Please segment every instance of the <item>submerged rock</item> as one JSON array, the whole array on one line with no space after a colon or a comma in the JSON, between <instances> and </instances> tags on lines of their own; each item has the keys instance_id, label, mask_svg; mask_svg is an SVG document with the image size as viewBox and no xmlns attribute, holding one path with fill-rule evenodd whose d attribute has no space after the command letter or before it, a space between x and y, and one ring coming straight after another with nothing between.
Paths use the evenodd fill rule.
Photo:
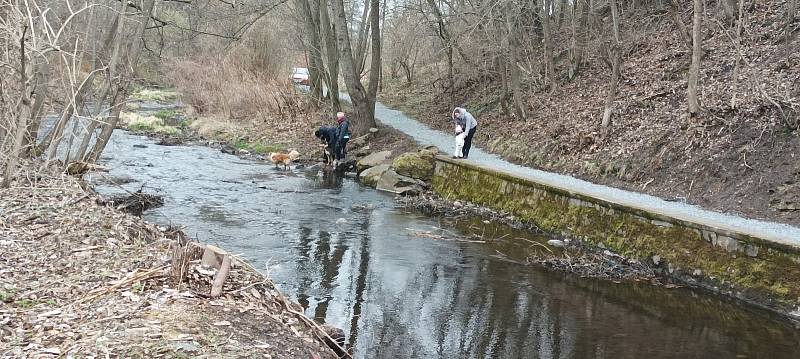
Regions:
<instances>
[{"instance_id":1,"label":"submerged rock","mask_svg":"<svg viewBox=\"0 0 800 359\"><path fill-rule=\"evenodd\" d=\"M164 137L156 144L164 146L172 146L181 145L184 143L182 139L174 137Z\"/></svg>"},{"instance_id":2,"label":"submerged rock","mask_svg":"<svg viewBox=\"0 0 800 359\"><path fill-rule=\"evenodd\" d=\"M320 162L317 163L303 168L302 167L303 172L309 175L316 175L318 174L320 170L324 168L324 164Z\"/></svg>"},{"instance_id":3,"label":"submerged rock","mask_svg":"<svg viewBox=\"0 0 800 359\"><path fill-rule=\"evenodd\" d=\"M356 169L359 173L371 167L377 166L384 163L388 160L392 153L391 151L381 151L369 155L359 160L356 165Z\"/></svg>"},{"instance_id":4,"label":"submerged rock","mask_svg":"<svg viewBox=\"0 0 800 359\"><path fill-rule=\"evenodd\" d=\"M378 181L376 188L379 190L402 195L416 195L422 192L427 187L426 183L420 180L401 175L392 169L387 169L383 174Z\"/></svg>"},{"instance_id":5,"label":"submerged rock","mask_svg":"<svg viewBox=\"0 0 800 359\"><path fill-rule=\"evenodd\" d=\"M230 145L226 144L227 145L223 145L220 150L221 150L222 153L230 154L234 155L238 154L238 150L234 147Z\"/></svg>"},{"instance_id":6,"label":"submerged rock","mask_svg":"<svg viewBox=\"0 0 800 359\"><path fill-rule=\"evenodd\" d=\"M410 152L398 156L393 162L394 169L398 174L420 180L428 181L432 178L434 170L434 159L433 155L427 154Z\"/></svg>"}]
</instances>

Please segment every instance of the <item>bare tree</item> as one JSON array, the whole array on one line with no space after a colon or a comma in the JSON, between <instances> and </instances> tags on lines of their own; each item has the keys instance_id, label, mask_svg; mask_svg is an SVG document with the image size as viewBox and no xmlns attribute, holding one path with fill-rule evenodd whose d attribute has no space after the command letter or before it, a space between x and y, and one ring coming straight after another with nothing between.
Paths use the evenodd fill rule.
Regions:
<instances>
[{"instance_id":1,"label":"bare tree","mask_svg":"<svg viewBox=\"0 0 800 359\"><path fill-rule=\"evenodd\" d=\"M796 12L797 0L787 0L787 5L786 18L784 28L784 42L785 56L787 63L791 54L791 36L792 32L798 30L796 29L792 30L791 27L795 20Z\"/></svg>"},{"instance_id":2,"label":"bare tree","mask_svg":"<svg viewBox=\"0 0 800 359\"><path fill-rule=\"evenodd\" d=\"M544 54L545 77L545 85L550 87L552 92L555 88L553 52L551 22L552 0L544 0L544 6L539 9L543 28L544 44L544 49L543 56Z\"/></svg>"},{"instance_id":3,"label":"bare tree","mask_svg":"<svg viewBox=\"0 0 800 359\"><path fill-rule=\"evenodd\" d=\"M611 58L612 66L612 76L609 91L606 98L604 111L601 125L605 128L609 127L611 123L611 117L613 110L613 104L617 95L620 73L620 55L619 18L616 0L610 0L610 3L612 15L612 22L613 42L609 54Z\"/></svg>"},{"instance_id":4,"label":"bare tree","mask_svg":"<svg viewBox=\"0 0 800 359\"><path fill-rule=\"evenodd\" d=\"M373 6L370 12L371 31L375 32L372 37L373 57L370 80L376 84L370 84L368 92L361 83L360 74L357 70L356 58L353 53L347 23L347 17L344 6L343 0L333 0L336 14L335 19L335 26L340 56L345 83L353 105L355 118L353 122L354 128L360 132L375 126L374 111L377 92L377 75L379 71L376 65L380 67L380 57L379 8L377 0L371 0Z\"/></svg>"},{"instance_id":5,"label":"bare tree","mask_svg":"<svg viewBox=\"0 0 800 359\"><path fill-rule=\"evenodd\" d=\"M570 52L570 58L569 79L574 79L577 75L581 67L583 60L583 54L585 50L588 34L588 19L589 7L588 0L575 0L575 10L576 16L573 17L572 26L572 48Z\"/></svg>"},{"instance_id":6,"label":"bare tree","mask_svg":"<svg viewBox=\"0 0 800 359\"><path fill-rule=\"evenodd\" d=\"M298 6L301 10L301 15L305 28L304 33L306 37L305 45L309 68L310 79L310 87L311 95L318 103L322 101L322 79L324 76L324 65L322 57L322 52L320 36L320 0L298 0Z\"/></svg>"},{"instance_id":7,"label":"bare tree","mask_svg":"<svg viewBox=\"0 0 800 359\"><path fill-rule=\"evenodd\" d=\"M335 30L330 20L330 15L328 5L328 0L320 0L320 25L322 38L325 43L325 56L327 60L327 84L329 91L329 96L333 109L337 111L341 109L339 94L339 86L338 82L339 74L339 53L336 40Z\"/></svg>"},{"instance_id":8,"label":"bare tree","mask_svg":"<svg viewBox=\"0 0 800 359\"><path fill-rule=\"evenodd\" d=\"M703 12L703 0L693 0L693 9L694 13L693 18L692 37L693 41L692 52L692 59L689 73L687 93L688 93L688 111L693 115L700 111L700 106L698 96L698 86L700 71L700 66L702 55L702 34Z\"/></svg>"}]
</instances>

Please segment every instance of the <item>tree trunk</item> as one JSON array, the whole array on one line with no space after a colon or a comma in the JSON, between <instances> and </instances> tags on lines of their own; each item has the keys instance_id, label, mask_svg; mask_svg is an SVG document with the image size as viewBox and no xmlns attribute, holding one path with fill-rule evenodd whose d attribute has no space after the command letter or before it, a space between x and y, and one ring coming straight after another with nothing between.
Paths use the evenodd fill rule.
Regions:
<instances>
[{"instance_id":1,"label":"tree trunk","mask_svg":"<svg viewBox=\"0 0 800 359\"><path fill-rule=\"evenodd\" d=\"M116 89L112 98L111 114L105 118L107 122L102 126L100 134L98 134L96 141L90 153L86 157L86 162L96 162L104 150L112 134L118 123L120 113L127 95L127 83L120 83Z\"/></svg>"},{"instance_id":2,"label":"tree trunk","mask_svg":"<svg viewBox=\"0 0 800 359\"><path fill-rule=\"evenodd\" d=\"M102 52L111 52L106 71L105 81L102 94L95 101L95 108L90 118L90 122L75 157L77 161L86 161L86 154L90 143L98 126L101 124L97 119L102 117L106 103L108 97L114 87L113 78L118 75L117 64L119 61L119 52L123 41L122 36L125 23L124 15L127 4L121 1L119 11L118 11L110 30L103 43ZM103 62L100 56L95 55L95 69L101 68ZM116 101L109 102L113 105ZM109 111L114 109L110 106Z\"/></svg>"},{"instance_id":3,"label":"tree trunk","mask_svg":"<svg viewBox=\"0 0 800 359\"><path fill-rule=\"evenodd\" d=\"M372 32L371 41L371 46L372 50L371 55L371 65L367 96L374 114L375 103L379 86L382 60L381 58L382 52L381 42L380 13L380 9L379 0L370 0L371 4L371 10L370 19ZM373 117L373 127L374 125L374 115Z\"/></svg>"},{"instance_id":4,"label":"tree trunk","mask_svg":"<svg viewBox=\"0 0 800 359\"><path fill-rule=\"evenodd\" d=\"M33 104L27 131L22 146L22 156L29 156L33 154L37 141L38 134L42 118L42 110L44 106L44 102L48 95L48 87L46 83L50 72L50 64L46 61L40 61L36 66L34 71L35 81Z\"/></svg>"},{"instance_id":5,"label":"tree trunk","mask_svg":"<svg viewBox=\"0 0 800 359\"><path fill-rule=\"evenodd\" d=\"M357 48L353 51L356 51L355 55L356 63L356 70L359 75L363 74L365 68L367 53L367 49L369 42L367 39L370 29L370 24L369 17L371 4L370 0L364 0L364 7L361 19L361 27L358 34Z\"/></svg>"},{"instance_id":6,"label":"tree trunk","mask_svg":"<svg viewBox=\"0 0 800 359\"><path fill-rule=\"evenodd\" d=\"M89 153L88 158L91 162L96 162L104 150L118 122L120 112L127 96L127 88L129 84L130 76L126 76L126 70L120 71L116 90L112 102L111 110L112 114L104 125L91 152ZM155 0L146 0L140 21L129 51L128 56L129 63L127 67L134 69L138 63L139 56L141 52L144 31L149 23L152 13ZM121 37L116 41L124 41Z\"/></svg>"},{"instance_id":7,"label":"tree trunk","mask_svg":"<svg viewBox=\"0 0 800 359\"><path fill-rule=\"evenodd\" d=\"M611 117L613 110L614 101L617 95L620 72L620 51L619 28L619 21L618 10L616 0L610 0L610 4L612 13L612 19L613 35L614 39L611 51L612 71L612 77L609 91L605 103L605 107L601 126L604 128L608 128L611 124Z\"/></svg>"},{"instance_id":8,"label":"tree trunk","mask_svg":"<svg viewBox=\"0 0 800 359\"><path fill-rule=\"evenodd\" d=\"M738 89L740 64L742 60L741 37L743 17L743 8L744 0L738 0L738 11L736 37L736 54L732 78L733 80L733 88L731 100L731 108L735 109L737 105L737 97Z\"/></svg>"},{"instance_id":9,"label":"tree trunk","mask_svg":"<svg viewBox=\"0 0 800 359\"><path fill-rule=\"evenodd\" d=\"M587 0L576 0L576 15L573 20L573 48L571 52L571 57L569 73L570 80L574 79L580 70L583 60L583 53L586 45L588 34L588 7Z\"/></svg>"},{"instance_id":10,"label":"tree trunk","mask_svg":"<svg viewBox=\"0 0 800 359\"><path fill-rule=\"evenodd\" d=\"M63 137L63 131L66 125L73 119L73 115L83 107L86 93L93 85L93 80L95 76L95 72L91 72L84 80L73 95L73 97L70 102L64 110L60 119L52 131L52 136L47 155L48 159L53 159L57 156L57 151ZM65 165L69 159L65 157ZM77 118L75 121L79 121Z\"/></svg>"},{"instance_id":11,"label":"tree trunk","mask_svg":"<svg viewBox=\"0 0 800 359\"><path fill-rule=\"evenodd\" d=\"M698 96L698 86L700 71L700 65L702 54L702 48L701 44L702 40L703 3L703 0L693 0L694 7L693 24L692 36L693 40L692 55L692 59L688 79L688 111L693 115L700 111L700 106Z\"/></svg>"},{"instance_id":12,"label":"tree trunk","mask_svg":"<svg viewBox=\"0 0 800 359\"><path fill-rule=\"evenodd\" d=\"M784 28L784 37L785 57L788 66L789 64L789 58L791 54L791 43L790 36L792 32L791 25L794 23L796 10L796 0L787 0L787 5L786 20Z\"/></svg>"},{"instance_id":13,"label":"tree trunk","mask_svg":"<svg viewBox=\"0 0 800 359\"><path fill-rule=\"evenodd\" d=\"M518 10L513 6L509 6L507 10L508 20L510 23L507 27L508 44L511 50L511 55L510 62L506 66L510 73L510 87L515 115L520 119L525 119L526 115L524 102L522 99L522 93L520 80L521 76L520 69L518 65L519 59L519 49L521 45L520 36L521 31L518 20ZM502 72L506 73L505 68Z\"/></svg>"},{"instance_id":14,"label":"tree trunk","mask_svg":"<svg viewBox=\"0 0 800 359\"><path fill-rule=\"evenodd\" d=\"M340 51L340 58L342 65L342 71L345 81L346 86L352 102L354 111L353 126L359 133L371 127L375 127L374 110L374 99L368 99L367 94L360 80L360 75L357 71L350 40L343 0L333 0L334 6L336 11L335 22L335 27L337 39Z\"/></svg>"},{"instance_id":15,"label":"tree trunk","mask_svg":"<svg viewBox=\"0 0 800 359\"><path fill-rule=\"evenodd\" d=\"M27 94L27 89L23 88L22 95L23 96L18 107L17 120L12 147L7 159L4 174L2 180L0 183L0 188L8 188L16 171L17 163L21 153L21 149L25 134L27 131L27 124L31 111L31 104Z\"/></svg>"},{"instance_id":16,"label":"tree trunk","mask_svg":"<svg viewBox=\"0 0 800 359\"><path fill-rule=\"evenodd\" d=\"M681 41L688 49L692 49L692 41L691 36L683 19L681 13L682 7L678 4L677 0L671 0L670 3L669 10L672 15L677 28L677 31Z\"/></svg>"},{"instance_id":17,"label":"tree trunk","mask_svg":"<svg viewBox=\"0 0 800 359\"><path fill-rule=\"evenodd\" d=\"M338 82L339 74L339 54L336 43L335 31L332 27L329 13L327 0L321 0L320 7L320 25L322 32L322 36L325 42L326 57L328 64L328 91L331 104L334 110L341 111Z\"/></svg>"},{"instance_id":18,"label":"tree trunk","mask_svg":"<svg viewBox=\"0 0 800 359\"><path fill-rule=\"evenodd\" d=\"M545 82L545 86L550 86L551 93L555 88L554 79L552 37L550 15L550 10L552 6L552 0L544 0L544 9L540 9L541 18L543 27L544 45Z\"/></svg>"},{"instance_id":19,"label":"tree trunk","mask_svg":"<svg viewBox=\"0 0 800 359\"><path fill-rule=\"evenodd\" d=\"M308 61L309 70L310 90L312 98L318 103L322 102L322 80L324 68L321 51L321 43L319 33L319 21L317 21L320 12L319 7L319 0L299 0L299 5L302 10L306 30L306 34L308 41L306 41L306 50Z\"/></svg>"},{"instance_id":20,"label":"tree trunk","mask_svg":"<svg viewBox=\"0 0 800 359\"><path fill-rule=\"evenodd\" d=\"M20 54L20 98L16 106L15 117L14 122L10 121L9 125L8 134L14 133L10 152L7 157L2 180L0 180L0 188L8 188L15 174L18 160L21 152L22 145L27 129L27 122L29 118L31 110L31 101L29 95L26 64L27 60L25 45L25 39L28 28L27 25L23 25L23 30L19 40ZM17 125L12 127L13 124Z\"/></svg>"},{"instance_id":21,"label":"tree trunk","mask_svg":"<svg viewBox=\"0 0 800 359\"><path fill-rule=\"evenodd\" d=\"M736 8L737 0L720 0L723 8L724 17L729 26L733 24L736 19L737 10Z\"/></svg>"}]
</instances>

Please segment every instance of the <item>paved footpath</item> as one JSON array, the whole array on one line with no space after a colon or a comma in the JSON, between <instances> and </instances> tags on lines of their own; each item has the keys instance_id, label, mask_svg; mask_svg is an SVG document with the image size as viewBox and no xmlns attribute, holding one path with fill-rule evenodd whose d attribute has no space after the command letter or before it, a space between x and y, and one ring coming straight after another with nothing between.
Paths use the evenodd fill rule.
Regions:
<instances>
[{"instance_id":1,"label":"paved footpath","mask_svg":"<svg viewBox=\"0 0 800 359\"><path fill-rule=\"evenodd\" d=\"M703 209L699 207L679 202L667 201L657 197L596 184L565 175L556 174L514 164L473 146L468 161L571 192L600 199L609 202L640 209L678 219L767 240L800 248L800 228L784 224L750 219ZM397 129L411 136L419 143L434 145L448 153L454 150L454 136L434 130L396 110L391 109L378 102L376 106L376 118L383 124ZM344 100L350 100L345 95ZM445 117L441 121L448 121Z\"/></svg>"}]
</instances>

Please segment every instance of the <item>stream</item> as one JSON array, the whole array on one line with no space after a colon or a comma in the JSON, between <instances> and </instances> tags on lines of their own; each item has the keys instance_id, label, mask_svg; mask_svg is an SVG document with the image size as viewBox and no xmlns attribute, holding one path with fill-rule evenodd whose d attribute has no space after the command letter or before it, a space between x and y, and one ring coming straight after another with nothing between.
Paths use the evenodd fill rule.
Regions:
<instances>
[{"instance_id":1,"label":"stream","mask_svg":"<svg viewBox=\"0 0 800 359\"><path fill-rule=\"evenodd\" d=\"M284 293L303 305L308 316L343 329L358 358L761 358L797 358L800 331L766 314L709 294L684 288L668 289L643 283L616 283L585 278L521 264L530 252L539 248L529 241L544 243L548 238L477 219L432 218L397 207L392 197L361 185L351 179L321 174L309 175L298 169L285 171L259 161L244 160L204 146L158 146L154 140L117 129L100 161L112 171L89 175L99 191L105 195L141 189L165 196L165 206L144 212L146 221L183 226L190 237L220 246L243 257L270 276ZM121 186L108 184L108 179L131 181Z\"/></svg>"}]
</instances>

